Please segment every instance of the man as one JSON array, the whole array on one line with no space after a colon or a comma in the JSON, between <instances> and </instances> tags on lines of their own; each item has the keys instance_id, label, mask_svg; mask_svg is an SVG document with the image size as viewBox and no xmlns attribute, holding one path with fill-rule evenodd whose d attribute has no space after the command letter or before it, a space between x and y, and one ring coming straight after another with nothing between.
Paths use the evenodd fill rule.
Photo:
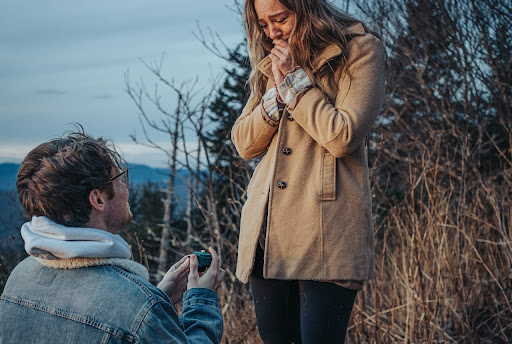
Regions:
<instances>
[{"instance_id":1,"label":"man","mask_svg":"<svg viewBox=\"0 0 512 344\"><path fill-rule=\"evenodd\" d=\"M213 259L210 268L199 277L197 256L184 257L170 269L156 288L148 282L148 272L143 266L131 260L129 246L117 233L120 228L131 221L133 217L128 202L128 171L121 156L101 138L95 139L80 131L42 144L31 151L22 163L17 176L17 188L22 205L32 221L23 225L21 231L29 257L20 263L10 275L0 301L0 343L219 343L222 336L223 322L215 290L225 274L215 250L209 248ZM181 319L172 305L184 298Z\"/></svg>"}]
</instances>

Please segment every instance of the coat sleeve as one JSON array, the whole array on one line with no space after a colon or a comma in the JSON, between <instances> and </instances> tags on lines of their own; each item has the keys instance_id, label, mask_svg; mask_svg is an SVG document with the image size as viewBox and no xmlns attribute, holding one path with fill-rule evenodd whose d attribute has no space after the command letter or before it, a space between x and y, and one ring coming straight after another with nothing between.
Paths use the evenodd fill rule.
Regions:
<instances>
[{"instance_id":1,"label":"coat sleeve","mask_svg":"<svg viewBox=\"0 0 512 344\"><path fill-rule=\"evenodd\" d=\"M307 91L293 108L288 110L292 115L294 120L320 145L329 151L333 156L340 158L349 154L359 146L369 132L380 110L384 98L385 86L385 55L384 48L379 39L372 35L368 34L353 38L347 46L347 61L345 65L345 70L338 83L338 91L334 106L319 88L313 88Z\"/></svg>"},{"instance_id":2,"label":"coat sleeve","mask_svg":"<svg viewBox=\"0 0 512 344\"><path fill-rule=\"evenodd\" d=\"M255 99L252 94L249 99L240 116L236 121L231 132L231 138L240 156L245 159L252 159L264 153L268 147L278 129L278 122L273 126L269 120L265 120L265 116L268 117L265 112L262 105L261 99Z\"/></svg>"}]
</instances>

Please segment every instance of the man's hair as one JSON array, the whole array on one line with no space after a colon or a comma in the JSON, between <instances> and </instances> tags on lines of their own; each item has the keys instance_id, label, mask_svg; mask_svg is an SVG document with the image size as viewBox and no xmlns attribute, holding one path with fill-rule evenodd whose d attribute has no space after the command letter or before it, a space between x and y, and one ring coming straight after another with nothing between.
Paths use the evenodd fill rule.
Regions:
<instances>
[{"instance_id":1,"label":"man's hair","mask_svg":"<svg viewBox=\"0 0 512 344\"><path fill-rule=\"evenodd\" d=\"M109 199L114 196L113 185L108 181L112 176L113 169L117 171L126 166L124 159L117 153L113 145L108 146L108 141L102 138L95 139L85 134L81 126L79 131L70 133L64 137L51 140L36 147L26 156L19 169L16 183L19 197L24 208L29 217L35 216L45 216L62 225L78 227L85 225L89 221L92 207L89 201L89 194L95 189L106 192Z\"/></svg>"}]
</instances>

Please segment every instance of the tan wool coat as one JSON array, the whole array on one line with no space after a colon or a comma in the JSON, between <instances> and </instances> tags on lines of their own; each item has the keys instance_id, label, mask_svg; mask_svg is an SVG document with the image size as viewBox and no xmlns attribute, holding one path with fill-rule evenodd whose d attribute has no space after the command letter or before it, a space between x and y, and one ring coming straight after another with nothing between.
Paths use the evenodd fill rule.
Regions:
<instances>
[{"instance_id":1,"label":"tan wool coat","mask_svg":"<svg viewBox=\"0 0 512 344\"><path fill-rule=\"evenodd\" d=\"M345 48L346 63L335 69L334 85L326 79L321 81L323 92L318 88L310 88L294 106L288 108L277 126L272 126L265 120L261 100L251 97L232 129L232 139L241 157L249 159L264 155L254 172L247 190L247 199L242 211L236 276L246 284L253 268L256 248L266 210L267 223L263 275L268 279L335 281L341 280L364 281L371 277L373 265L374 239L366 142L366 138L380 110L384 98L385 78L385 51L379 39L366 32L360 23L347 28L347 33L353 36ZM314 61L315 71L332 58L343 53L337 45L330 45ZM267 90L274 85L270 58L261 60L259 68L268 78ZM288 112L294 120L288 119Z\"/></svg>"}]
</instances>

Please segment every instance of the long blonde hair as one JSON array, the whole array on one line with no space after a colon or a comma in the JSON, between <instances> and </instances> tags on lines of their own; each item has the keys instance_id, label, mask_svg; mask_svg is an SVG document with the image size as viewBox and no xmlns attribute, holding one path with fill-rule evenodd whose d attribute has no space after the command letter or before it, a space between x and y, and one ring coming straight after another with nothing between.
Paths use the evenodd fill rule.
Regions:
<instances>
[{"instance_id":1,"label":"long blonde hair","mask_svg":"<svg viewBox=\"0 0 512 344\"><path fill-rule=\"evenodd\" d=\"M359 21L343 13L325 0L276 0L284 7L296 14L296 22L295 27L289 39L290 51L294 59L295 64L303 68L315 85L318 85L317 79L333 69L328 63L317 75L313 75L313 58L330 44L336 44L343 50L347 42L347 38L344 30L349 26ZM249 79L249 84L252 92L256 99L260 99L264 93L267 79L257 68L258 63L269 54L273 47L272 40L266 36L259 23L253 0L246 0L244 8L244 23L250 62L252 69ZM343 54L338 59L341 63L344 59Z\"/></svg>"}]
</instances>

